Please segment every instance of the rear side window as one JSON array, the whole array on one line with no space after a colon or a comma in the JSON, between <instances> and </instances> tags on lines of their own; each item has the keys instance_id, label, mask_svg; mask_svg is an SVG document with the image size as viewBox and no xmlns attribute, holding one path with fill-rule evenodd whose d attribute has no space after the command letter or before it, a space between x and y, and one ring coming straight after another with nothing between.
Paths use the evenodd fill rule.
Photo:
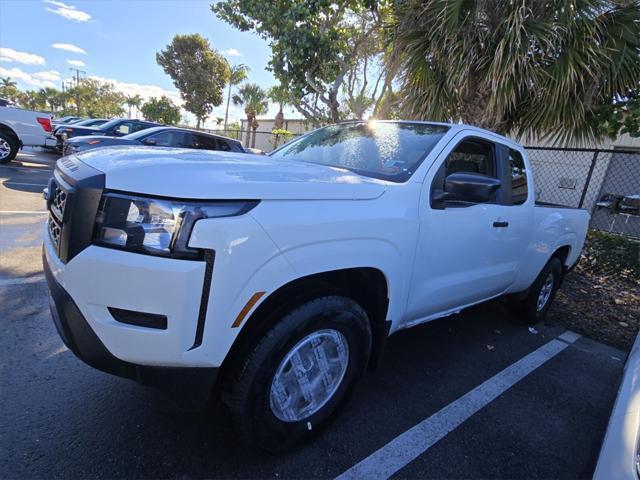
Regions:
<instances>
[{"instance_id":1,"label":"rear side window","mask_svg":"<svg viewBox=\"0 0 640 480\"><path fill-rule=\"evenodd\" d=\"M445 176L455 173L463 172L466 173L477 173L489 176L495 177L495 164L493 156L493 147L491 144L475 140L465 140L458 145L455 150L450 153L445 162Z\"/></svg>"},{"instance_id":2,"label":"rear side window","mask_svg":"<svg viewBox=\"0 0 640 480\"><path fill-rule=\"evenodd\" d=\"M209 150L218 150L218 141L214 138L202 135L193 135L194 142L192 148L202 149Z\"/></svg>"},{"instance_id":3,"label":"rear side window","mask_svg":"<svg viewBox=\"0 0 640 480\"><path fill-rule=\"evenodd\" d=\"M218 144L219 150L224 151L231 151L232 149L229 144L229 143L223 140L219 139L217 140Z\"/></svg>"},{"instance_id":4,"label":"rear side window","mask_svg":"<svg viewBox=\"0 0 640 480\"><path fill-rule=\"evenodd\" d=\"M528 196L527 178L524 160L523 159L521 153L516 150L509 149L509 161L511 176L511 182L512 188L511 193L513 206L522 204L527 200Z\"/></svg>"},{"instance_id":5,"label":"rear side window","mask_svg":"<svg viewBox=\"0 0 640 480\"><path fill-rule=\"evenodd\" d=\"M128 133L131 133L143 130L144 129L150 128L152 125L144 123L136 122L131 124L130 129Z\"/></svg>"}]
</instances>

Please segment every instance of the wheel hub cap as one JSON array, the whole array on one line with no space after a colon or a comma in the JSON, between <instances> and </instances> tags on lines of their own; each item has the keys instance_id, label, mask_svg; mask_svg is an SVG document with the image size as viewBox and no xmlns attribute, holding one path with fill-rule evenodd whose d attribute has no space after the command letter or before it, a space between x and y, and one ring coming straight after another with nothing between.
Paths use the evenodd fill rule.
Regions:
<instances>
[{"instance_id":1,"label":"wheel hub cap","mask_svg":"<svg viewBox=\"0 0 640 480\"><path fill-rule=\"evenodd\" d=\"M5 140L4 139L0 139L0 158L4 159L5 158L9 156L10 152L10 147L9 143Z\"/></svg>"},{"instance_id":2,"label":"wheel hub cap","mask_svg":"<svg viewBox=\"0 0 640 480\"><path fill-rule=\"evenodd\" d=\"M279 419L285 422L294 422L302 420L314 414L330 400L340 385L348 367L349 359L349 353L348 342L341 332L331 329L317 331L305 337L290 350L281 362L274 375L270 391L270 404L273 414Z\"/></svg>"},{"instance_id":3,"label":"wheel hub cap","mask_svg":"<svg viewBox=\"0 0 640 480\"><path fill-rule=\"evenodd\" d=\"M544 308L548 301L551 295L553 289L554 283L554 276L550 273L546 278L541 288L538 299L537 304L537 310L540 311Z\"/></svg>"}]
</instances>

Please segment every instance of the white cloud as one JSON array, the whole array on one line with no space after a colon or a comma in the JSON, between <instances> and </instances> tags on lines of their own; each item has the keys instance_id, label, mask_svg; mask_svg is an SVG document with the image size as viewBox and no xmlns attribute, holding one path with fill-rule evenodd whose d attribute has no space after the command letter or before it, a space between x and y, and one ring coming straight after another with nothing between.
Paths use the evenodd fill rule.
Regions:
<instances>
[{"instance_id":1,"label":"white cloud","mask_svg":"<svg viewBox=\"0 0 640 480\"><path fill-rule=\"evenodd\" d=\"M66 4L62 2L55 0L44 0L44 2L55 6L56 8L47 7L46 10L67 19L80 22L87 22L92 18L90 14L86 12L79 10L74 6Z\"/></svg>"},{"instance_id":2,"label":"white cloud","mask_svg":"<svg viewBox=\"0 0 640 480\"><path fill-rule=\"evenodd\" d=\"M5 62L15 62L23 64L32 65L45 65L45 59L41 56L25 52L18 51L8 48L0 47L0 59Z\"/></svg>"},{"instance_id":3,"label":"white cloud","mask_svg":"<svg viewBox=\"0 0 640 480\"><path fill-rule=\"evenodd\" d=\"M52 47L57 49L69 51L75 53L86 54L87 52L83 49L75 45L66 43L55 43L51 45Z\"/></svg>"},{"instance_id":4,"label":"white cloud","mask_svg":"<svg viewBox=\"0 0 640 480\"><path fill-rule=\"evenodd\" d=\"M89 78L113 84L116 90L117 90L128 96L140 95L145 101L152 97L157 97L166 96L172 100L176 105L180 105L183 103L177 91L172 91L166 90L159 86L150 84L141 84L130 82L122 82L115 79L96 76L90 76Z\"/></svg>"},{"instance_id":5,"label":"white cloud","mask_svg":"<svg viewBox=\"0 0 640 480\"><path fill-rule=\"evenodd\" d=\"M60 81L61 77L59 72L54 70L49 70L51 71L44 71L38 72L32 75L35 78L39 80L48 81Z\"/></svg>"},{"instance_id":6,"label":"white cloud","mask_svg":"<svg viewBox=\"0 0 640 480\"><path fill-rule=\"evenodd\" d=\"M238 49L232 48L230 48L222 52L223 53L228 56L233 57L242 56L242 53L237 50Z\"/></svg>"},{"instance_id":7,"label":"white cloud","mask_svg":"<svg viewBox=\"0 0 640 480\"><path fill-rule=\"evenodd\" d=\"M78 67L85 67L86 65L83 61L79 60L75 60L67 59L67 63L70 65Z\"/></svg>"},{"instance_id":8,"label":"white cloud","mask_svg":"<svg viewBox=\"0 0 640 480\"><path fill-rule=\"evenodd\" d=\"M52 80L57 75L58 81L60 77L57 71L43 71L32 75L18 68L7 69L0 66L0 76L5 77L9 77L14 80L23 82L25 84L32 87L56 87Z\"/></svg>"}]
</instances>

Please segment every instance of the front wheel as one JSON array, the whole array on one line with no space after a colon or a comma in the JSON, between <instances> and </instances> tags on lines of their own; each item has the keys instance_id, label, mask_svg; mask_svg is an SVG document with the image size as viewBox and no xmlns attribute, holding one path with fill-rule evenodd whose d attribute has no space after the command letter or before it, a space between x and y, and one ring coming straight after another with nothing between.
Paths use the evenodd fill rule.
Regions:
<instances>
[{"instance_id":1,"label":"front wheel","mask_svg":"<svg viewBox=\"0 0 640 480\"><path fill-rule=\"evenodd\" d=\"M556 257L552 257L545 266L530 288L525 298L521 300L511 299L510 304L512 312L530 324L538 323L544 319L560 284L562 275L562 262Z\"/></svg>"},{"instance_id":2,"label":"front wheel","mask_svg":"<svg viewBox=\"0 0 640 480\"><path fill-rule=\"evenodd\" d=\"M371 331L367 314L355 301L341 296L326 296L309 301L288 313L257 343L236 373L224 397L242 439L271 452L283 451L311 436L329 421L367 365L371 346Z\"/></svg>"}]
</instances>

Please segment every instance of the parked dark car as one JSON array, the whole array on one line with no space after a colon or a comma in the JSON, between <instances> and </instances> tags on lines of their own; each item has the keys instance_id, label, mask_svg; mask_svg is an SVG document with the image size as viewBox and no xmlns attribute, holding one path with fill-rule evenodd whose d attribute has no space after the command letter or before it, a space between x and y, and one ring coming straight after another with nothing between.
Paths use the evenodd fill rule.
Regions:
<instances>
[{"instance_id":1,"label":"parked dark car","mask_svg":"<svg viewBox=\"0 0 640 480\"><path fill-rule=\"evenodd\" d=\"M80 136L95 135L113 137L121 137L142 130L153 127L160 126L160 124L136 119L113 119L97 127L79 126L74 125L64 126L56 130L54 134L56 138L56 150L62 152L64 142L71 138Z\"/></svg>"},{"instance_id":2,"label":"parked dark car","mask_svg":"<svg viewBox=\"0 0 640 480\"><path fill-rule=\"evenodd\" d=\"M12 101L8 99L2 98L0 98L0 107L11 107L15 106L15 103Z\"/></svg>"},{"instance_id":3,"label":"parked dark car","mask_svg":"<svg viewBox=\"0 0 640 480\"><path fill-rule=\"evenodd\" d=\"M83 118L79 116L64 116L62 117L53 119L51 123L55 126L68 125L76 123L83 120Z\"/></svg>"},{"instance_id":4,"label":"parked dark car","mask_svg":"<svg viewBox=\"0 0 640 480\"><path fill-rule=\"evenodd\" d=\"M240 141L217 135L191 130L174 127L163 127L150 128L120 137L115 137L96 135L80 136L67 140L64 144L63 155L82 152L94 148L118 145L149 146L155 146L198 149L224 151L246 153Z\"/></svg>"},{"instance_id":5,"label":"parked dark car","mask_svg":"<svg viewBox=\"0 0 640 480\"><path fill-rule=\"evenodd\" d=\"M100 126L109 121L109 119L95 118L90 118L86 119L73 123L74 128L75 127L82 126L92 127L96 127Z\"/></svg>"}]
</instances>

